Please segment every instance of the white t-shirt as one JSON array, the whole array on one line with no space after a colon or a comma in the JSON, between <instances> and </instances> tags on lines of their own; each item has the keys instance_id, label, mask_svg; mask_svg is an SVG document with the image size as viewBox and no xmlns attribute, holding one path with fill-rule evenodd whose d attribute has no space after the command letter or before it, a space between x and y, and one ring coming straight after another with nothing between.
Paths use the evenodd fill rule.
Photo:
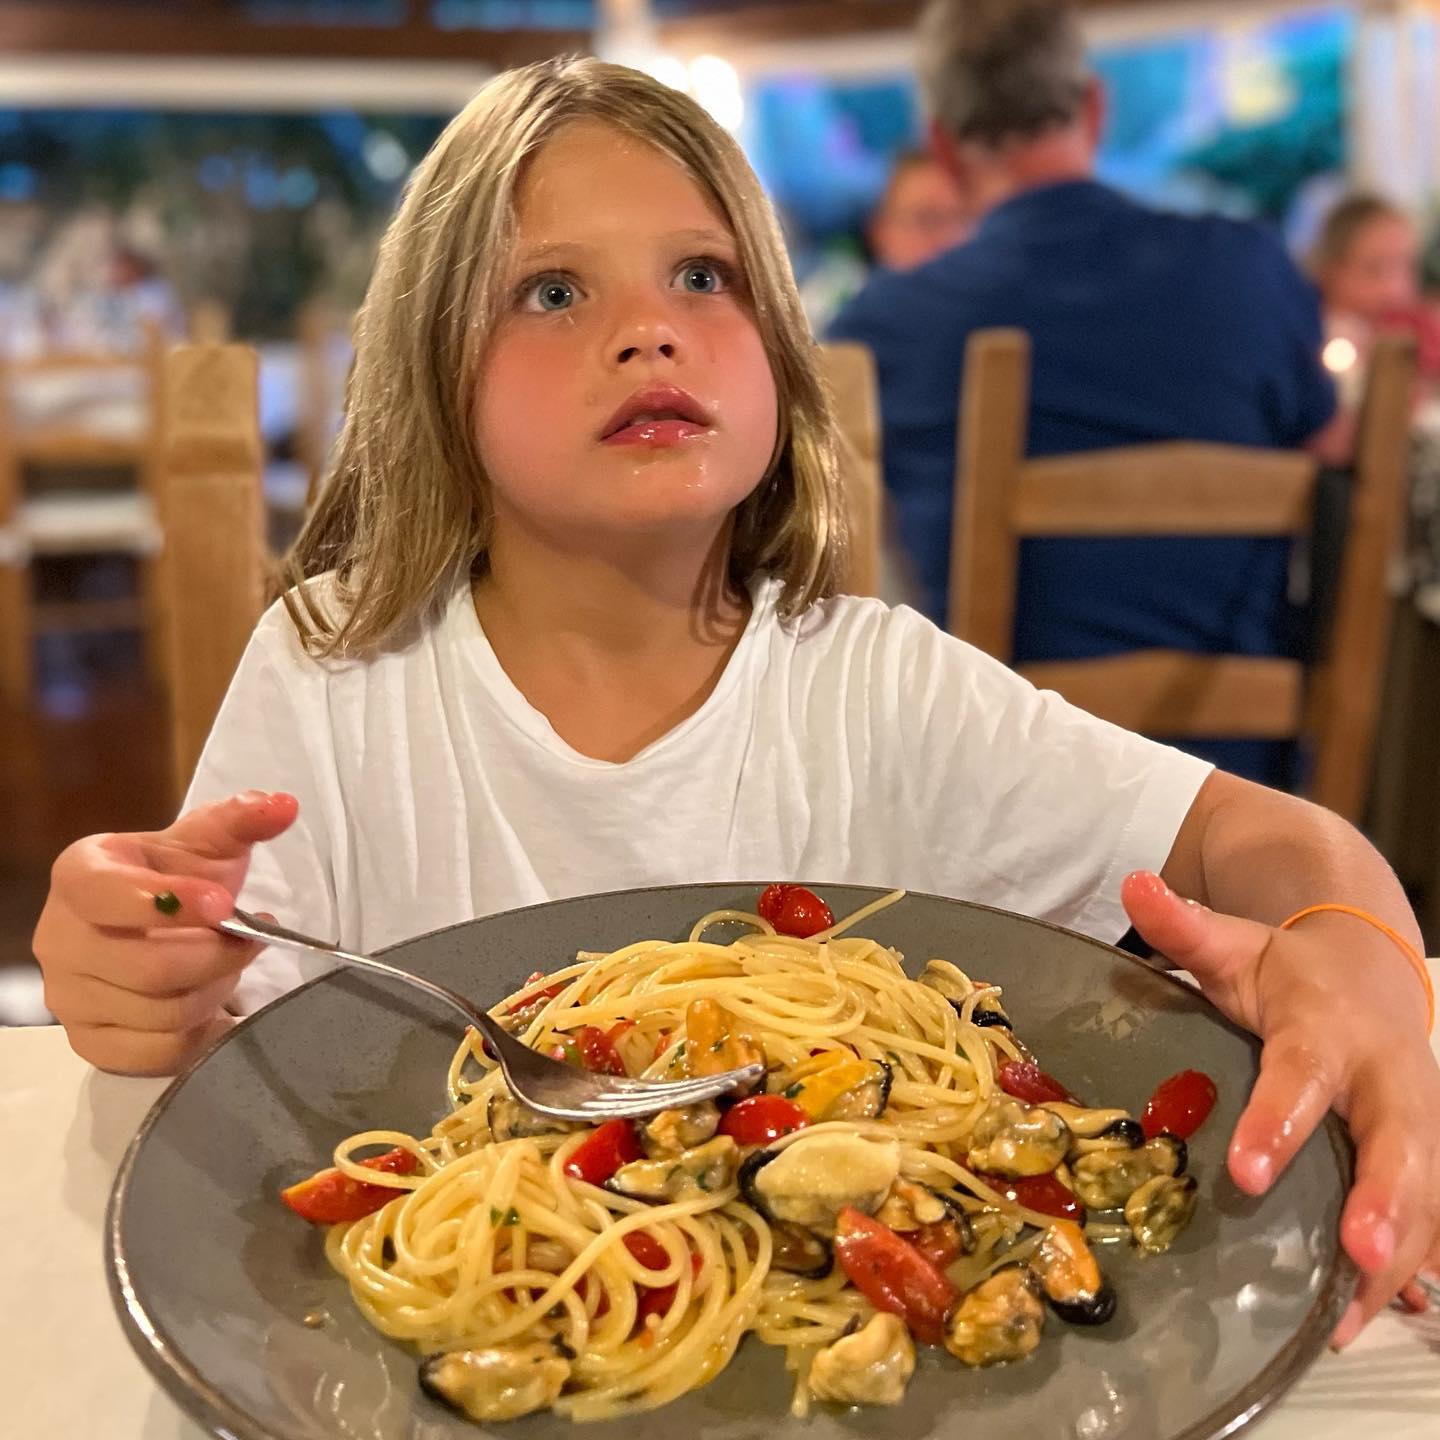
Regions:
<instances>
[{"instance_id":1,"label":"white t-shirt","mask_svg":"<svg viewBox=\"0 0 1440 1440\"><path fill-rule=\"evenodd\" d=\"M197 769L186 807L252 788L295 793L300 819L282 837L257 847L239 903L361 952L498 910L579 894L668 883L793 879L903 887L1019 910L1112 942L1127 929L1118 886L1130 869L1160 867L1210 766L1080 713L909 610L855 597L833 598L786 624L777 615L778 582L756 584L752 617L714 691L695 714L623 765L586 758L569 747L508 679L484 635L465 585L409 645L364 662L321 662L306 656L281 604L264 615L242 660ZM273 949L250 966L236 996L248 1012L322 968Z\"/></svg>"}]
</instances>

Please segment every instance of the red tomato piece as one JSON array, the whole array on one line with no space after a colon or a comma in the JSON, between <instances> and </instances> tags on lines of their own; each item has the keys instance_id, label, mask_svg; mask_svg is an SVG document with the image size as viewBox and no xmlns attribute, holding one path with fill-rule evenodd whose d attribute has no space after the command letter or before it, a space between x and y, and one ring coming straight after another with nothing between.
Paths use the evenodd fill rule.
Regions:
<instances>
[{"instance_id":1,"label":"red tomato piece","mask_svg":"<svg viewBox=\"0 0 1440 1440\"><path fill-rule=\"evenodd\" d=\"M729 1136L742 1146L755 1146L767 1144L776 1139L806 1126L810 1120L808 1113L799 1105L781 1095L760 1094L741 1100L725 1112L717 1133Z\"/></svg>"},{"instance_id":2,"label":"red tomato piece","mask_svg":"<svg viewBox=\"0 0 1440 1440\"><path fill-rule=\"evenodd\" d=\"M554 998L566 988L568 982L562 981L534 992L524 991L517 998L513 1008L518 1009ZM536 970L526 980L524 986L528 987L546 979L546 972Z\"/></svg>"},{"instance_id":3,"label":"red tomato piece","mask_svg":"<svg viewBox=\"0 0 1440 1440\"><path fill-rule=\"evenodd\" d=\"M834 1247L836 1256L848 1279L876 1308L900 1316L916 1337L930 1344L943 1344L945 1321L959 1298L958 1291L941 1271L891 1229L849 1205L840 1211Z\"/></svg>"},{"instance_id":4,"label":"red tomato piece","mask_svg":"<svg viewBox=\"0 0 1440 1440\"><path fill-rule=\"evenodd\" d=\"M579 1053L583 1067L592 1072L615 1075L626 1075L626 1070L610 1036L597 1026L586 1025L573 1032L570 1037Z\"/></svg>"},{"instance_id":5,"label":"red tomato piece","mask_svg":"<svg viewBox=\"0 0 1440 1440\"><path fill-rule=\"evenodd\" d=\"M644 1231L636 1231L626 1234L623 1242L632 1256L646 1268L652 1270L663 1270L670 1264L668 1253L660 1242Z\"/></svg>"},{"instance_id":6,"label":"red tomato piece","mask_svg":"<svg viewBox=\"0 0 1440 1440\"><path fill-rule=\"evenodd\" d=\"M643 1327L649 1316L666 1314L673 1304L678 1290L678 1285L672 1284L666 1286L644 1289L638 1298L637 1309L637 1325ZM691 1252L692 1275L698 1275L702 1267L700 1255ZM657 1265L648 1268L661 1268Z\"/></svg>"},{"instance_id":7,"label":"red tomato piece","mask_svg":"<svg viewBox=\"0 0 1440 1440\"><path fill-rule=\"evenodd\" d=\"M331 1224L354 1221L373 1213L403 1192L391 1187L369 1184L355 1179L334 1167L329 1167L281 1191L280 1198L293 1211L308 1221L318 1224ZM418 1160L408 1149L396 1148L360 1162L366 1168L401 1175L412 1175L418 1167Z\"/></svg>"},{"instance_id":8,"label":"red tomato piece","mask_svg":"<svg viewBox=\"0 0 1440 1440\"><path fill-rule=\"evenodd\" d=\"M836 920L829 906L811 891L801 886L793 885L787 887L776 916L771 922L779 933L800 938L808 938L831 927Z\"/></svg>"},{"instance_id":9,"label":"red tomato piece","mask_svg":"<svg viewBox=\"0 0 1440 1440\"><path fill-rule=\"evenodd\" d=\"M599 1187L609 1180L621 1166L641 1158L643 1153L629 1121L617 1118L599 1126L580 1144L565 1163L564 1170L567 1175Z\"/></svg>"},{"instance_id":10,"label":"red tomato piece","mask_svg":"<svg viewBox=\"0 0 1440 1440\"><path fill-rule=\"evenodd\" d=\"M1185 1070L1168 1078L1159 1085L1145 1107L1140 1123L1147 1140L1163 1132L1167 1132L1187 1141L1207 1119L1217 1101L1217 1090L1214 1082L1205 1073L1194 1070Z\"/></svg>"},{"instance_id":11,"label":"red tomato piece","mask_svg":"<svg viewBox=\"0 0 1440 1440\"><path fill-rule=\"evenodd\" d=\"M1013 1201L1037 1212L1084 1223L1085 1211L1077 1196L1053 1174L1015 1179L991 1174L982 1174L981 1178L993 1188Z\"/></svg>"},{"instance_id":12,"label":"red tomato piece","mask_svg":"<svg viewBox=\"0 0 1440 1440\"><path fill-rule=\"evenodd\" d=\"M939 1271L943 1271L963 1253L963 1236L958 1223L951 1220L922 1226L919 1230L905 1237L912 1246Z\"/></svg>"},{"instance_id":13,"label":"red tomato piece","mask_svg":"<svg viewBox=\"0 0 1440 1440\"><path fill-rule=\"evenodd\" d=\"M1007 1060L999 1066L997 1078L1001 1087L1007 1094L1032 1104L1056 1101L1079 1103L1060 1083L1032 1062Z\"/></svg>"},{"instance_id":14,"label":"red tomato piece","mask_svg":"<svg viewBox=\"0 0 1440 1440\"><path fill-rule=\"evenodd\" d=\"M757 906L757 913L773 926L776 922L786 893L794 887L790 885L777 883L769 885L761 894Z\"/></svg>"}]
</instances>

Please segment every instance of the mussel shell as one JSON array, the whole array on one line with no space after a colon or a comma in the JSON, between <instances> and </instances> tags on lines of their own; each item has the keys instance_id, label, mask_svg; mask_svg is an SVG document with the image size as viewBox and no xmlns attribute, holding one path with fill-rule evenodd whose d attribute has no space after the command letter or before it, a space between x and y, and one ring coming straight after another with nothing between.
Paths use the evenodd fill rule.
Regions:
<instances>
[{"instance_id":1,"label":"mussel shell","mask_svg":"<svg viewBox=\"0 0 1440 1440\"><path fill-rule=\"evenodd\" d=\"M1165 1131L1158 1134L1153 1138L1170 1142L1176 1149L1176 1168L1172 1173L1176 1176L1182 1176L1186 1174L1188 1167L1188 1147L1187 1142L1171 1132Z\"/></svg>"},{"instance_id":2,"label":"mussel shell","mask_svg":"<svg viewBox=\"0 0 1440 1440\"><path fill-rule=\"evenodd\" d=\"M1062 1302L1046 1296L1050 1307L1058 1317L1070 1324L1094 1326L1108 1322L1114 1315L1117 1305L1117 1297L1114 1288L1107 1282L1093 1295L1072 1302Z\"/></svg>"},{"instance_id":3,"label":"mussel shell","mask_svg":"<svg viewBox=\"0 0 1440 1440\"><path fill-rule=\"evenodd\" d=\"M784 1226L787 1235L802 1237L802 1242L814 1247L815 1256L814 1263L805 1268L798 1264L784 1263L780 1258L778 1245L772 1253L772 1268L805 1279L823 1279L829 1276L834 1266L834 1256L832 1248L819 1236L797 1225ZM776 1233L773 1238L778 1242L782 1223L772 1222Z\"/></svg>"},{"instance_id":4,"label":"mussel shell","mask_svg":"<svg viewBox=\"0 0 1440 1440\"><path fill-rule=\"evenodd\" d=\"M1144 1131L1139 1122L1131 1118L1125 1118L1113 1122L1098 1134L1094 1139L1119 1139L1124 1141L1130 1149L1139 1149L1145 1142Z\"/></svg>"},{"instance_id":5,"label":"mussel shell","mask_svg":"<svg viewBox=\"0 0 1440 1440\"><path fill-rule=\"evenodd\" d=\"M1013 1026L1009 1018L1002 1011L991 1009L983 1009L978 1007L972 1012L971 1021L977 1028L1000 1027L1013 1031Z\"/></svg>"}]
</instances>

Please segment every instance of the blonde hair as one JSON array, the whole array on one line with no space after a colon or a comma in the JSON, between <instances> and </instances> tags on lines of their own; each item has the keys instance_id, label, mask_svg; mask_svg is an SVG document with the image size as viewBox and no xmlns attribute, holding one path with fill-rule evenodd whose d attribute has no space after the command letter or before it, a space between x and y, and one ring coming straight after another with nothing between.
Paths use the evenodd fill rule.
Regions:
<instances>
[{"instance_id":1,"label":"blonde hair","mask_svg":"<svg viewBox=\"0 0 1440 1440\"><path fill-rule=\"evenodd\" d=\"M382 647L419 619L435 614L466 576L483 572L494 508L469 418L490 335L506 300L506 262L515 237L515 198L525 162L565 125L584 119L608 124L646 141L681 165L718 207L733 232L778 396L779 426L768 474L735 512L729 578L740 587L764 571L782 580L781 614L791 617L836 589L846 541L832 410L774 214L737 144L696 102L635 69L574 57L535 64L497 76L449 125L417 169L384 238L355 332L356 358L347 389L346 416L327 483L280 572L287 610L312 655L363 654ZM303 580L334 570L337 605L323 606Z\"/></svg>"}]
</instances>

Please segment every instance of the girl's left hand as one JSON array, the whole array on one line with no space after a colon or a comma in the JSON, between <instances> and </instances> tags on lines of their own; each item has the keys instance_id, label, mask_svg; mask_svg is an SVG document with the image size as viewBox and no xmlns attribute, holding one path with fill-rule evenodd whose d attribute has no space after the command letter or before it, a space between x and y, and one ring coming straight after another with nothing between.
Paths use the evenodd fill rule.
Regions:
<instances>
[{"instance_id":1,"label":"girl's left hand","mask_svg":"<svg viewBox=\"0 0 1440 1440\"><path fill-rule=\"evenodd\" d=\"M1263 1039L1260 1075L1229 1147L1228 1168L1238 1186L1256 1196L1268 1189L1331 1108L1346 1120L1357 1149L1356 1179L1341 1220L1341 1243L1363 1274L1357 1294L1331 1340L1342 1348L1397 1294L1413 1309L1425 1309L1424 1292L1414 1279L1422 1269L1440 1274L1440 1072L1426 1033L1423 992L1412 967L1385 936L1350 916L1317 914L1290 932L1213 911L1175 895L1157 875L1142 872L1126 877L1121 895L1135 929L1168 961L1194 975L1204 993L1222 1012Z\"/></svg>"}]
</instances>

